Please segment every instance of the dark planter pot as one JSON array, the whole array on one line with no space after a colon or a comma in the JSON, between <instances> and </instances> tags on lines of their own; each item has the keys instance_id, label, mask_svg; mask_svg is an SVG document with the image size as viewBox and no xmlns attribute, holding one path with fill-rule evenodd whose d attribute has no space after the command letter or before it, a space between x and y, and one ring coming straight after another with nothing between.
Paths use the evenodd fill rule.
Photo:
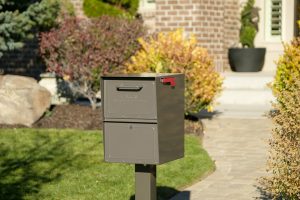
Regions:
<instances>
[{"instance_id":1,"label":"dark planter pot","mask_svg":"<svg viewBox=\"0 0 300 200\"><path fill-rule=\"evenodd\" d=\"M265 58L266 48L230 48L228 52L229 62L232 71L239 72L257 72L262 70L264 63Z\"/></svg>"}]
</instances>

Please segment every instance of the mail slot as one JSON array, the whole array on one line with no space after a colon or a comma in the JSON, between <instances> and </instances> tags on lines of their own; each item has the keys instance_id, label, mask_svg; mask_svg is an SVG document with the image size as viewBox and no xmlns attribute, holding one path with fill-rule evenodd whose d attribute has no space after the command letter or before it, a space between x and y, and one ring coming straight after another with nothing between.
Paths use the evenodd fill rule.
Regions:
<instances>
[{"instance_id":1,"label":"mail slot","mask_svg":"<svg viewBox=\"0 0 300 200\"><path fill-rule=\"evenodd\" d=\"M184 74L146 74L136 74L108 75L101 78L102 107L103 113L104 149L104 157L107 162L111 162L141 164L151 164L155 165L182 158L184 154Z\"/></svg>"}]
</instances>

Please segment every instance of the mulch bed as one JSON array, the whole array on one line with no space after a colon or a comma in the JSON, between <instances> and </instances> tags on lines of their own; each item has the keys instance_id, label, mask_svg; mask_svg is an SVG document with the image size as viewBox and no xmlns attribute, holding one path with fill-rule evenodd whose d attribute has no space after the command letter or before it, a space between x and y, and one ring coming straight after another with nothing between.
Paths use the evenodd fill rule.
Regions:
<instances>
[{"instance_id":1,"label":"mulch bed","mask_svg":"<svg viewBox=\"0 0 300 200\"><path fill-rule=\"evenodd\" d=\"M102 112L100 107L94 110L89 106L80 105L76 104L72 104L68 105L58 105L53 107L48 111L45 114L40 120L33 124L32 128L51 128L64 129L68 128L70 129L93 130L102 130ZM199 135L203 135L203 127L202 122L198 121L185 120L185 132L194 134ZM27 128L23 125L8 125L0 124L0 128Z\"/></svg>"},{"instance_id":2,"label":"mulch bed","mask_svg":"<svg viewBox=\"0 0 300 200\"><path fill-rule=\"evenodd\" d=\"M53 107L48 111L47 111L43 117L34 124L33 124L32 128L52 128L63 129L68 128L72 129L93 130L98 130L102 129L102 113L100 108L96 109L97 110L92 110L90 106L86 106L74 104L68 105L58 105ZM23 125L10 125L0 124L0 128L27 128Z\"/></svg>"},{"instance_id":3,"label":"mulch bed","mask_svg":"<svg viewBox=\"0 0 300 200\"><path fill-rule=\"evenodd\" d=\"M89 106L78 105L74 104L68 105L58 105L53 108L43 117L37 122L32 126L35 128L55 128L62 129L67 128L87 130L97 130L102 129L102 113L100 108L94 110Z\"/></svg>"}]
</instances>

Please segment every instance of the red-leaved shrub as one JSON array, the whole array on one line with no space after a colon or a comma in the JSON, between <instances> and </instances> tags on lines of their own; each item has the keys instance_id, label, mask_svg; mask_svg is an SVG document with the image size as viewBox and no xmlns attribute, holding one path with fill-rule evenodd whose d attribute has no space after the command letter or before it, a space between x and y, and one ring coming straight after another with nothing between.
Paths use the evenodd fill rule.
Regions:
<instances>
[{"instance_id":1,"label":"red-leaved shrub","mask_svg":"<svg viewBox=\"0 0 300 200\"><path fill-rule=\"evenodd\" d=\"M68 17L55 29L53 29L49 32L42 33L40 39L40 51L49 72L54 72L69 83L73 92L78 93L89 99L94 110L97 105L96 95L100 88L100 75L110 73L116 70L135 53L139 46L137 39L144 34L144 29L140 21L117 18L105 16L87 21L80 20L74 17Z\"/></svg>"}]
</instances>

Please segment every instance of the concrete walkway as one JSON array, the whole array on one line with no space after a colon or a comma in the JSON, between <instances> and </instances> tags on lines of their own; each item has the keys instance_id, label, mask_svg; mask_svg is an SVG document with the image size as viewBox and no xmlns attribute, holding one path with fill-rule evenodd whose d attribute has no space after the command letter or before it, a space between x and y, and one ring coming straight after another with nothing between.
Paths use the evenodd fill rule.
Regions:
<instances>
[{"instance_id":1,"label":"concrete walkway","mask_svg":"<svg viewBox=\"0 0 300 200\"><path fill-rule=\"evenodd\" d=\"M212 120L204 120L205 130L205 134L203 142L204 147L208 152L216 164L216 171L205 179L184 190L183 192L172 198L172 200L246 200L259 198L261 195L256 186L258 185L257 179L265 174L266 162L268 150L268 140L270 136L272 125L271 121L266 117L266 113L272 108L270 102L274 100L271 90L266 85L273 80L274 73L265 72L255 73L239 73L227 72L223 74L225 79L224 84L224 90L217 100L218 104ZM206 113L199 113L199 117L207 117Z\"/></svg>"},{"instance_id":2,"label":"concrete walkway","mask_svg":"<svg viewBox=\"0 0 300 200\"><path fill-rule=\"evenodd\" d=\"M271 128L271 123L268 118L252 119L236 119L222 118L222 117L204 121L206 128L204 139L204 147L215 161L216 163L216 171L211 175L202 181L190 187L186 188L183 192L172 198L172 200L245 200L254 199L260 196L260 194L256 187L258 178L265 174L265 166L267 155L267 143L270 136Z\"/></svg>"}]
</instances>

